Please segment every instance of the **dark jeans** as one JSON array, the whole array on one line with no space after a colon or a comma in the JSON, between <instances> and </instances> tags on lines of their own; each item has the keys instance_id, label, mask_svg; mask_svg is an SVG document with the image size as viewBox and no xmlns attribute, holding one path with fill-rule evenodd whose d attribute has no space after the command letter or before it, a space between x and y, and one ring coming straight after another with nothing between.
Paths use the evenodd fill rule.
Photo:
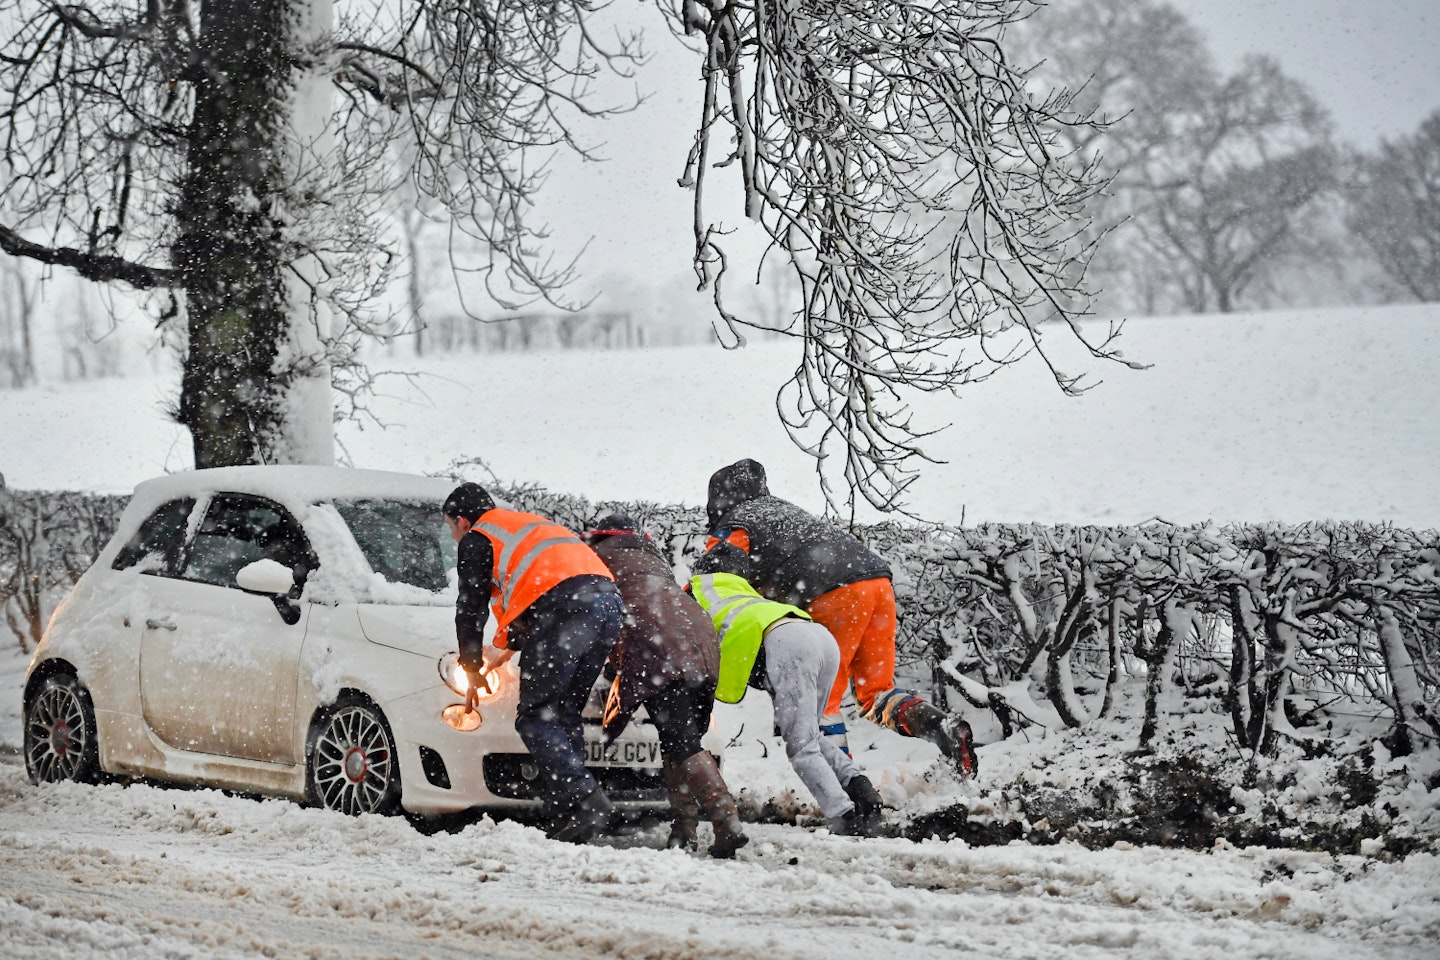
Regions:
<instances>
[{"instance_id":1,"label":"dark jeans","mask_svg":"<svg viewBox=\"0 0 1440 960\"><path fill-rule=\"evenodd\" d=\"M519 655L520 687L515 728L540 770L539 786L543 797L555 808L570 807L599 788L597 783L584 764L584 744L581 715L591 690L622 627L623 605L612 583L603 580L603 585L590 586L568 597L545 598L544 614L531 622L525 646Z\"/></svg>"},{"instance_id":2,"label":"dark jeans","mask_svg":"<svg viewBox=\"0 0 1440 960\"><path fill-rule=\"evenodd\" d=\"M713 706L715 688L713 684L691 686L679 681L668 685L644 703L646 711L656 727L663 758L673 764L680 764L701 750L701 739L709 727Z\"/></svg>"}]
</instances>

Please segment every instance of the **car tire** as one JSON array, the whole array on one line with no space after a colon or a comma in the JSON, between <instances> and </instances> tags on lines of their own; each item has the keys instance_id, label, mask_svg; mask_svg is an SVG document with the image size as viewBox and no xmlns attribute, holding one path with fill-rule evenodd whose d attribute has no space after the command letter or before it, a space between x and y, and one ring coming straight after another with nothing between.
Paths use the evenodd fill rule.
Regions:
<instances>
[{"instance_id":1,"label":"car tire","mask_svg":"<svg viewBox=\"0 0 1440 960\"><path fill-rule=\"evenodd\" d=\"M97 726L90 694L72 673L55 673L42 680L27 697L23 707L23 750L27 773L32 783L72 781L83 783L97 783L100 778Z\"/></svg>"},{"instance_id":2,"label":"car tire","mask_svg":"<svg viewBox=\"0 0 1440 960\"><path fill-rule=\"evenodd\" d=\"M351 815L371 813L386 815L394 813L399 807L401 792L400 772L394 737L384 716L376 707L360 697L341 697L336 704L320 713L312 725L307 750L307 791L313 805Z\"/></svg>"}]
</instances>

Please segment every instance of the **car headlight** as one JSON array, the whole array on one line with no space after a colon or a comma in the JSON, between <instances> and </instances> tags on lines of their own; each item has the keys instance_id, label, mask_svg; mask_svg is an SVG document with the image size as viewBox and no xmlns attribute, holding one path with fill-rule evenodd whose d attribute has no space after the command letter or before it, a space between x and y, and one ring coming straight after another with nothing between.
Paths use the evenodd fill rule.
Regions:
<instances>
[{"instance_id":1,"label":"car headlight","mask_svg":"<svg viewBox=\"0 0 1440 960\"><path fill-rule=\"evenodd\" d=\"M470 691L470 682L469 675L460 665L457 652L451 652L443 656L439 661L438 665L441 678L449 688L461 697L467 697ZM476 689L476 700L481 701L489 699L498 693L501 687L500 678L495 670L482 674L480 686Z\"/></svg>"}]
</instances>

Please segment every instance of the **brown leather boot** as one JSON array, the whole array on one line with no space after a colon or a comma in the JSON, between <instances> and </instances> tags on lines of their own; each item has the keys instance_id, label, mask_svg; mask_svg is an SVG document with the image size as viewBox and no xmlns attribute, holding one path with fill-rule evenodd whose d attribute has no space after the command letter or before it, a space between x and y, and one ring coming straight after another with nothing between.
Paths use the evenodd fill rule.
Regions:
<instances>
[{"instance_id":1,"label":"brown leather boot","mask_svg":"<svg viewBox=\"0 0 1440 960\"><path fill-rule=\"evenodd\" d=\"M698 850L697 827L699 808L682 768L668 758L664 758L662 771L666 785L673 818L670 833L666 843L666 849L682 849L693 851Z\"/></svg>"},{"instance_id":2,"label":"brown leather boot","mask_svg":"<svg viewBox=\"0 0 1440 960\"><path fill-rule=\"evenodd\" d=\"M714 839L709 852L712 857L724 859L732 858L738 850L750 841L743 831L735 803L721 774L714 756L707 751L702 750L689 758L681 765L691 792L714 827Z\"/></svg>"}]
</instances>

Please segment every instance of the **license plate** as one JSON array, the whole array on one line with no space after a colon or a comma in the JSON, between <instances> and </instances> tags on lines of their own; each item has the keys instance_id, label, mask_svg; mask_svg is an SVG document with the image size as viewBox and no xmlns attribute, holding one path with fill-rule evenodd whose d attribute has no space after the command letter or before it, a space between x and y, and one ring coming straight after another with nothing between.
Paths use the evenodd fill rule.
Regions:
<instances>
[{"instance_id":1,"label":"license plate","mask_svg":"<svg viewBox=\"0 0 1440 960\"><path fill-rule=\"evenodd\" d=\"M658 767L662 764L659 741L621 741L607 745L597 741L586 741L586 766Z\"/></svg>"}]
</instances>

